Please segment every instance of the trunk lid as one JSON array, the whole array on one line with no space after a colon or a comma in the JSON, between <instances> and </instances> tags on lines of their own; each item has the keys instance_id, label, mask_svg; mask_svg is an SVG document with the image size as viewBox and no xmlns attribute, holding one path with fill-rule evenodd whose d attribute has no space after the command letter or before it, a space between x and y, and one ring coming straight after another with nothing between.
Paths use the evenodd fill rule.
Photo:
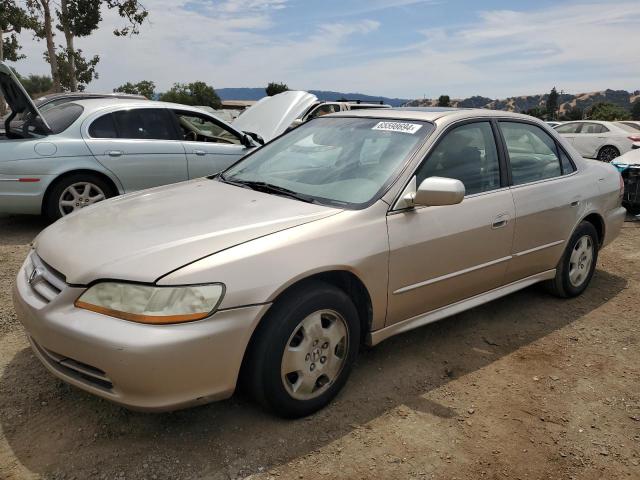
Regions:
<instances>
[{"instance_id":1,"label":"trunk lid","mask_svg":"<svg viewBox=\"0 0 640 480\"><path fill-rule=\"evenodd\" d=\"M19 81L14 73L8 65L0 61L0 89L12 113L7 119L11 119L18 114L28 114L34 119L38 117L45 132L50 133L51 129L31 98Z\"/></svg>"}]
</instances>

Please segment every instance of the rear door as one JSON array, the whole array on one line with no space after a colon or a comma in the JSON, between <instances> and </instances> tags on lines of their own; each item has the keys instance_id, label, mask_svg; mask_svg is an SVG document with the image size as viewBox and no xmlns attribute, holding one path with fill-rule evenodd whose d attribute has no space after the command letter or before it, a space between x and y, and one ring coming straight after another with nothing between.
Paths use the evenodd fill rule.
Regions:
<instances>
[{"instance_id":1,"label":"rear door","mask_svg":"<svg viewBox=\"0 0 640 480\"><path fill-rule=\"evenodd\" d=\"M243 144L239 133L213 118L207 115L188 111L172 110L179 131L187 158L188 174L189 178L197 178L215 174L225 169L248 153L253 148L248 148Z\"/></svg>"},{"instance_id":2,"label":"rear door","mask_svg":"<svg viewBox=\"0 0 640 480\"><path fill-rule=\"evenodd\" d=\"M555 129L560 135L568 140L572 144L574 144L574 141L579 132L582 127L582 122L572 122L559 125Z\"/></svg>"},{"instance_id":3,"label":"rear door","mask_svg":"<svg viewBox=\"0 0 640 480\"><path fill-rule=\"evenodd\" d=\"M188 180L187 161L183 145L179 140L171 112L163 108L133 108L113 112L91 119L84 133L86 143L97 160L116 175L127 192Z\"/></svg>"},{"instance_id":4,"label":"rear door","mask_svg":"<svg viewBox=\"0 0 640 480\"><path fill-rule=\"evenodd\" d=\"M579 184L571 176L575 171L575 167L569 158L552 137L539 126L525 121L506 120L499 123L510 167L512 184L511 191L515 205L516 216L512 255L506 277L508 283L555 268L575 224L581 201L589 192L582 191Z\"/></svg>"}]
</instances>

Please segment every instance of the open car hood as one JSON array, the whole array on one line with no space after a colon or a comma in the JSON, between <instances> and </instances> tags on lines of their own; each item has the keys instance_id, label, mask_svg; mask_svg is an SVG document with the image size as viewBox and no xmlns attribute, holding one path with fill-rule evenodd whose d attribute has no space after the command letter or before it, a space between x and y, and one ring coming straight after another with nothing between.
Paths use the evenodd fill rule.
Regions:
<instances>
[{"instance_id":1,"label":"open car hood","mask_svg":"<svg viewBox=\"0 0 640 480\"><path fill-rule=\"evenodd\" d=\"M19 81L9 66L0 61L0 90L12 112L12 116L15 114L30 114L34 117L40 117L41 124L49 133L51 129L44 118L40 113L29 95Z\"/></svg>"},{"instance_id":2,"label":"open car hood","mask_svg":"<svg viewBox=\"0 0 640 480\"><path fill-rule=\"evenodd\" d=\"M242 113L232 124L237 129L241 131L255 133L261 136L267 142L285 132L297 118L301 116L317 99L315 95L302 91L287 91L277 95L263 98Z\"/></svg>"}]
</instances>

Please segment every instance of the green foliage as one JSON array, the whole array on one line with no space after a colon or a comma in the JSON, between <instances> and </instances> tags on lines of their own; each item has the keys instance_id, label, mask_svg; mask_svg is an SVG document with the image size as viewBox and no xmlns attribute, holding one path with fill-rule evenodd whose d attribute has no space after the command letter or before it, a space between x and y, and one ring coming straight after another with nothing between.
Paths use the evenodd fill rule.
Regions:
<instances>
[{"instance_id":1,"label":"green foliage","mask_svg":"<svg viewBox=\"0 0 640 480\"><path fill-rule=\"evenodd\" d=\"M541 107L535 107L522 112L525 114L544 120L547 115L547 110Z\"/></svg>"},{"instance_id":2,"label":"green foliage","mask_svg":"<svg viewBox=\"0 0 640 480\"><path fill-rule=\"evenodd\" d=\"M612 121L623 120L627 120L631 118L631 114L623 108L614 104L605 102L601 102L595 104L587 110L587 118L591 120Z\"/></svg>"},{"instance_id":3,"label":"green foliage","mask_svg":"<svg viewBox=\"0 0 640 480\"><path fill-rule=\"evenodd\" d=\"M449 107L451 106L450 101L450 97L447 95L441 95L438 100L437 106L440 107Z\"/></svg>"},{"instance_id":4,"label":"green foliage","mask_svg":"<svg viewBox=\"0 0 640 480\"><path fill-rule=\"evenodd\" d=\"M583 110L578 107L572 107L564 112L559 118L560 120L565 121L570 121L579 120L583 119L584 114Z\"/></svg>"},{"instance_id":5,"label":"green foliage","mask_svg":"<svg viewBox=\"0 0 640 480\"><path fill-rule=\"evenodd\" d=\"M32 17L28 14L26 10L18 5L15 0L0 0L0 30L3 34L2 39L2 46L0 60L17 61L26 57L19 53L21 47L18 40L18 35L24 29L29 29L34 27L35 23Z\"/></svg>"},{"instance_id":6,"label":"green foliage","mask_svg":"<svg viewBox=\"0 0 640 480\"><path fill-rule=\"evenodd\" d=\"M75 70L75 78L77 82L77 87L78 91L84 91L87 85L94 79L98 78L96 67L100 59L97 55L87 61L82 54L82 50L76 50L73 54ZM61 85L64 90L72 90L72 77L74 73L71 67L70 61L70 55L67 49L63 49L57 55L57 59Z\"/></svg>"},{"instance_id":7,"label":"green foliage","mask_svg":"<svg viewBox=\"0 0 640 480\"><path fill-rule=\"evenodd\" d=\"M187 84L175 83L171 89L160 96L160 100L163 101L196 106L209 106L216 109L221 107L221 101L214 88L200 81Z\"/></svg>"},{"instance_id":8,"label":"green foliage","mask_svg":"<svg viewBox=\"0 0 640 480\"><path fill-rule=\"evenodd\" d=\"M288 86L286 84L282 83L270 82L266 88L265 90L267 95L269 96L273 96L284 92L289 90Z\"/></svg>"},{"instance_id":9,"label":"green foliage","mask_svg":"<svg viewBox=\"0 0 640 480\"><path fill-rule=\"evenodd\" d=\"M28 77L23 77L16 75L27 92L30 96L35 97L46 93L50 91L53 87L53 82L50 76L30 74Z\"/></svg>"},{"instance_id":10,"label":"green foliage","mask_svg":"<svg viewBox=\"0 0 640 480\"><path fill-rule=\"evenodd\" d=\"M557 91L555 85L550 92L547 98L546 105L546 111L548 115L548 120L555 120L557 117L558 105L558 101L559 95Z\"/></svg>"},{"instance_id":11,"label":"green foliage","mask_svg":"<svg viewBox=\"0 0 640 480\"><path fill-rule=\"evenodd\" d=\"M640 120L640 99L636 99L632 105L631 112L631 116L633 120Z\"/></svg>"},{"instance_id":12,"label":"green foliage","mask_svg":"<svg viewBox=\"0 0 640 480\"><path fill-rule=\"evenodd\" d=\"M66 2L67 12L67 16L63 15L63 12L59 10L56 11L60 23L57 27L59 31L64 31L64 27L67 26L71 34L75 37L83 37L88 36L96 30L102 18L100 10L101 2L94 0L61 0Z\"/></svg>"},{"instance_id":13,"label":"green foliage","mask_svg":"<svg viewBox=\"0 0 640 480\"><path fill-rule=\"evenodd\" d=\"M109 9L115 9L118 11L118 15L128 21L128 25L123 28L113 30L114 35L118 36L135 35L139 33L139 27L148 16L148 12L144 6L137 0L105 0L105 3ZM97 4L101 2L97 0Z\"/></svg>"},{"instance_id":14,"label":"green foliage","mask_svg":"<svg viewBox=\"0 0 640 480\"><path fill-rule=\"evenodd\" d=\"M155 95L155 82L147 80L144 80L137 83L128 82L124 84L113 90L114 92L131 94L142 95L149 99L153 99Z\"/></svg>"}]
</instances>

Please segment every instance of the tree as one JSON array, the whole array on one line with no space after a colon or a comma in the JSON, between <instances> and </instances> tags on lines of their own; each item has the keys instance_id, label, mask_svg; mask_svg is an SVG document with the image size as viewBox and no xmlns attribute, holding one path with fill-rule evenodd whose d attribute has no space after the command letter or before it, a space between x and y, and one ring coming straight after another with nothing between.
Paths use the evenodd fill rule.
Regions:
<instances>
[{"instance_id":1,"label":"tree","mask_svg":"<svg viewBox=\"0 0 640 480\"><path fill-rule=\"evenodd\" d=\"M631 111L631 115L633 120L640 120L640 99L636 99L632 105Z\"/></svg>"},{"instance_id":2,"label":"tree","mask_svg":"<svg viewBox=\"0 0 640 480\"><path fill-rule=\"evenodd\" d=\"M39 75L31 74L27 77L18 76L20 82L23 86L29 95L33 97L49 92L53 86L53 82L50 76L43 75Z\"/></svg>"},{"instance_id":3,"label":"tree","mask_svg":"<svg viewBox=\"0 0 640 480\"><path fill-rule=\"evenodd\" d=\"M558 104L559 95L557 91L555 85L551 90L547 98L546 105L546 111L548 116L547 120L554 120L557 118Z\"/></svg>"},{"instance_id":4,"label":"tree","mask_svg":"<svg viewBox=\"0 0 640 480\"><path fill-rule=\"evenodd\" d=\"M523 112L524 113L526 114L540 119L544 119L547 115L547 111L543 108L538 106L539 107L534 107Z\"/></svg>"},{"instance_id":5,"label":"tree","mask_svg":"<svg viewBox=\"0 0 640 480\"><path fill-rule=\"evenodd\" d=\"M76 50L71 54L70 51L66 49L57 54L57 62L59 71L61 87L65 90L76 91L84 91L87 85L94 79L98 78L96 67L100 59L96 54L92 59L88 60L84 58L80 49Z\"/></svg>"},{"instance_id":6,"label":"tree","mask_svg":"<svg viewBox=\"0 0 640 480\"><path fill-rule=\"evenodd\" d=\"M131 94L142 95L149 99L153 99L155 95L155 83L152 81L144 80L137 83L128 82L120 86L113 90L115 92Z\"/></svg>"},{"instance_id":7,"label":"tree","mask_svg":"<svg viewBox=\"0 0 640 480\"><path fill-rule=\"evenodd\" d=\"M56 92L61 90L60 78L57 60L52 23L51 0L27 0L27 5L35 23L34 28L37 37L45 39L47 47L45 57L50 65L53 88Z\"/></svg>"},{"instance_id":8,"label":"tree","mask_svg":"<svg viewBox=\"0 0 640 480\"><path fill-rule=\"evenodd\" d=\"M578 107L572 107L564 112L559 118L560 120L567 121L582 120L584 115L584 114L583 110Z\"/></svg>"},{"instance_id":9,"label":"tree","mask_svg":"<svg viewBox=\"0 0 640 480\"><path fill-rule=\"evenodd\" d=\"M289 90L288 86L286 84L282 83L270 82L266 88L265 90L267 95L269 96L273 96L284 92Z\"/></svg>"},{"instance_id":10,"label":"tree","mask_svg":"<svg viewBox=\"0 0 640 480\"><path fill-rule=\"evenodd\" d=\"M163 101L198 106L209 106L215 109L221 108L221 101L214 88L201 81L191 83L187 84L175 83L171 89L160 96L160 100Z\"/></svg>"},{"instance_id":11,"label":"tree","mask_svg":"<svg viewBox=\"0 0 640 480\"><path fill-rule=\"evenodd\" d=\"M587 118L591 120L611 121L626 120L631 119L631 114L623 108L614 104L605 102L601 102L595 104L587 110Z\"/></svg>"},{"instance_id":12,"label":"tree","mask_svg":"<svg viewBox=\"0 0 640 480\"><path fill-rule=\"evenodd\" d=\"M450 97L447 95L441 95L438 100L437 106L440 107L449 107L451 106L450 101Z\"/></svg>"}]
</instances>

